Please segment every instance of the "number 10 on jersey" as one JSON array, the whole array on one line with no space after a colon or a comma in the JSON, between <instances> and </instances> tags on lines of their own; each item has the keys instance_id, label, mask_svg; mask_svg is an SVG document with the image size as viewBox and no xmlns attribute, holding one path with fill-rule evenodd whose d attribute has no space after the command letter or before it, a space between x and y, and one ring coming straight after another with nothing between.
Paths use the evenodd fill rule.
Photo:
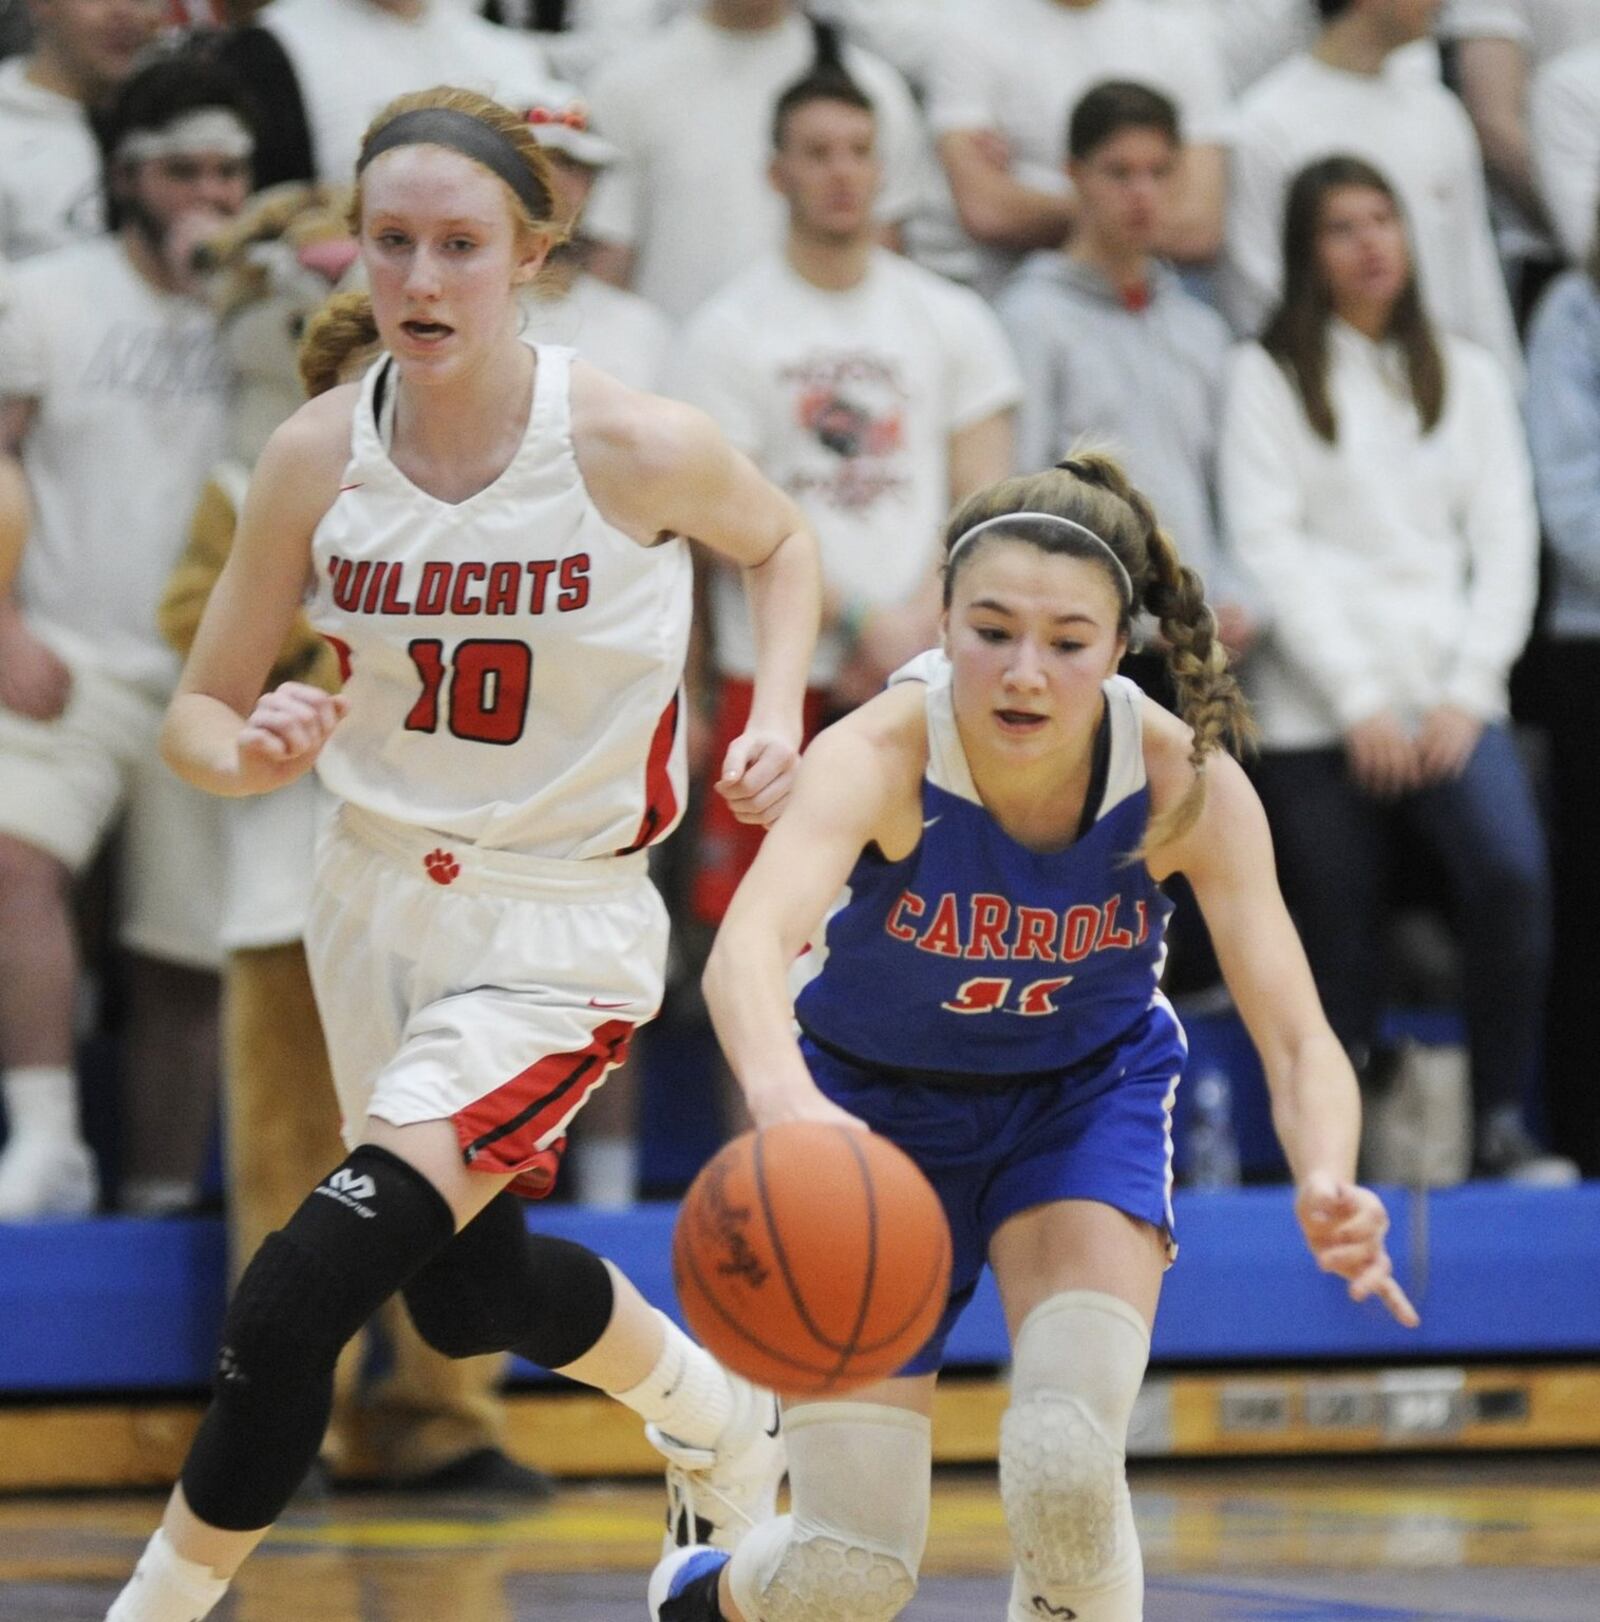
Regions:
<instances>
[{"instance_id":1,"label":"number 10 on jersey","mask_svg":"<svg viewBox=\"0 0 1600 1622\"><path fill-rule=\"evenodd\" d=\"M523 734L531 689L532 650L527 644L514 640L470 639L459 642L447 657L444 643L437 639L415 639L407 648L421 680L423 689L406 718L405 729L432 734L438 731L442 710L450 734L467 741L501 745L515 744Z\"/></svg>"}]
</instances>

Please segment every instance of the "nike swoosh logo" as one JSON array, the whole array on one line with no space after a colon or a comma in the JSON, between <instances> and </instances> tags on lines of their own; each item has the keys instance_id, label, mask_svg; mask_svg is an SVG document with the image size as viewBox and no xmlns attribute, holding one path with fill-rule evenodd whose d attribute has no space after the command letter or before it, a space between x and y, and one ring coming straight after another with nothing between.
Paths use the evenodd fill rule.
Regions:
<instances>
[{"instance_id":1,"label":"nike swoosh logo","mask_svg":"<svg viewBox=\"0 0 1600 1622\"><path fill-rule=\"evenodd\" d=\"M777 1439L781 1429L781 1410L778 1404L774 1400L772 1421L770 1426L765 1430L765 1434L772 1439Z\"/></svg>"},{"instance_id":2,"label":"nike swoosh logo","mask_svg":"<svg viewBox=\"0 0 1600 1622\"><path fill-rule=\"evenodd\" d=\"M344 493L358 489L363 487L365 481L359 481L354 483L343 485L339 487L339 493Z\"/></svg>"},{"instance_id":3,"label":"nike swoosh logo","mask_svg":"<svg viewBox=\"0 0 1600 1622\"><path fill-rule=\"evenodd\" d=\"M942 814L923 821L923 828L927 829L932 827L942 819Z\"/></svg>"},{"instance_id":4,"label":"nike swoosh logo","mask_svg":"<svg viewBox=\"0 0 1600 1622\"><path fill-rule=\"evenodd\" d=\"M590 997L589 1006L594 1009L602 1011L620 1010L630 1006L628 1001L608 1001Z\"/></svg>"}]
</instances>

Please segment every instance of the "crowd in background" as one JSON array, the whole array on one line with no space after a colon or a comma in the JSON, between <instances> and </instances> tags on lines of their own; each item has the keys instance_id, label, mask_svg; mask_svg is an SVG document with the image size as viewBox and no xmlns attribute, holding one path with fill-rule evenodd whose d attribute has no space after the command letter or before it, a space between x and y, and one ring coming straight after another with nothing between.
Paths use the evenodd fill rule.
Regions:
<instances>
[{"instance_id":1,"label":"crowd in background","mask_svg":"<svg viewBox=\"0 0 1600 1622\"><path fill-rule=\"evenodd\" d=\"M937 540L950 505L1014 469L1047 465L1087 438L1116 452L1202 576L1261 724L1255 774L1325 1004L1373 1095L1392 1081L1387 919L1398 904L1431 906L1449 921L1474 1094L1476 1171L1548 1181L1600 1172L1595 728L1600 702L1600 0L1247 0L488 0L275 0L264 6L154 0L10 0L0 14L0 420L0 1053L9 1136L0 1156L0 1218L192 1206L213 1131L222 1057L269 1052L287 1019L317 791L265 810L205 801L157 761L155 732L254 455L295 401L294 338L308 311L352 273L337 202L371 113L401 91L457 81L525 110L547 148L574 226L527 302L527 336L566 344L626 381L695 403L805 509L822 542L826 604L806 722L814 731L938 634ZM705 568L685 740L697 770L716 764L749 706L752 649L735 582ZM687 972L750 857L752 832L696 799L665 871ZM628 1084L615 1081L590 1108L573 1156L579 1197L625 1202L636 1178ZM80 1075L116 1031L117 1130L92 1154ZM225 1078L233 1118L264 1122L286 1107L271 1085ZM1197 919L1180 907L1175 945L1191 977L1206 979ZM332 653L308 640L281 670L335 684ZM830 94L784 107L786 90L822 78ZM1129 670L1161 698L1156 662L1133 654ZM231 987L226 1038L217 1020L221 971Z\"/></svg>"}]
</instances>

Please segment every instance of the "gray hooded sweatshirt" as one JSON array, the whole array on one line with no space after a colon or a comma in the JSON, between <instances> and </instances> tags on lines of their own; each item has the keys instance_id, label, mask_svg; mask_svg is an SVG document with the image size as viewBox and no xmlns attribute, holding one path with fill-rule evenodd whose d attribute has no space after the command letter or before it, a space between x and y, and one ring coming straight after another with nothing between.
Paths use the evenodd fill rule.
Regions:
<instances>
[{"instance_id":1,"label":"gray hooded sweatshirt","mask_svg":"<svg viewBox=\"0 0 1600 1622\"><path fill-rule=\"evenodd\" d=\"M1025 384L1017 431L1018 467L1027 472L1052 465L1080 440L1118 456L1134 483L1147 495L1185 562L1202 574L1213 601L1248 602L1220 538L1215 499L1215 468L1225 361L1232 338L1220 315L1185 291L1175 271L1152 263L1145 305L1133 309L1099 271L1049 250L1028 257L1008 282L995 304L1020 362Z\"/></svg>"}]
</instances>

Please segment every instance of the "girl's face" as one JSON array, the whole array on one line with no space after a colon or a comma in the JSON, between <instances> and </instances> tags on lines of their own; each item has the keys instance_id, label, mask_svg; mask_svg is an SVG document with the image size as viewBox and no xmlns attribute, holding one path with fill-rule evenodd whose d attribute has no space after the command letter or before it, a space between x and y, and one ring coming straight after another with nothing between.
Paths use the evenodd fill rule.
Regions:
<instances>
[{"instance_id":1,"label":"girl's face","mask_svg":"<svg viewBox=\"0 0 1600 1622\"><path fill-rule=\"evenodd\" d=\"M398 147L377 157L361 176L361 251L382 342L411 377L450 379L516 331L515 287L533 279L548 250L547 239L527 240L519 230L506 184L473 161L447 148L420 144Z\"/></svg>"},{"instance_id":2,"label":"girl's face","mask_svg":"<svg viewBox=\"0 0 1600 1622\"><path fill-rule=\"evenodd\" d=\"M945 645L952 662L954 706L964 739L1023 763L1076 743L1098 722L1102 683L1115 671L1127 644L1119 629L1120 599L1107 566L1091 559L1049 553L1027 542L998 537L977 542L978 552L958 568L944 622Z\"/></svg>"},{"instance_id":3,"label":"girl's face","mask_svg":"<svg viewBox=\"0 0 1600 1622\"><path fill-rule=\"evenodd\" d=\"M1369 186L1348 185L1332 188L1321 201L1316 237L1317 261L1334 310L1391 308L1403 292L1412 270L1404 225L1392 198Z\"/></svg>"}]
</instances>

